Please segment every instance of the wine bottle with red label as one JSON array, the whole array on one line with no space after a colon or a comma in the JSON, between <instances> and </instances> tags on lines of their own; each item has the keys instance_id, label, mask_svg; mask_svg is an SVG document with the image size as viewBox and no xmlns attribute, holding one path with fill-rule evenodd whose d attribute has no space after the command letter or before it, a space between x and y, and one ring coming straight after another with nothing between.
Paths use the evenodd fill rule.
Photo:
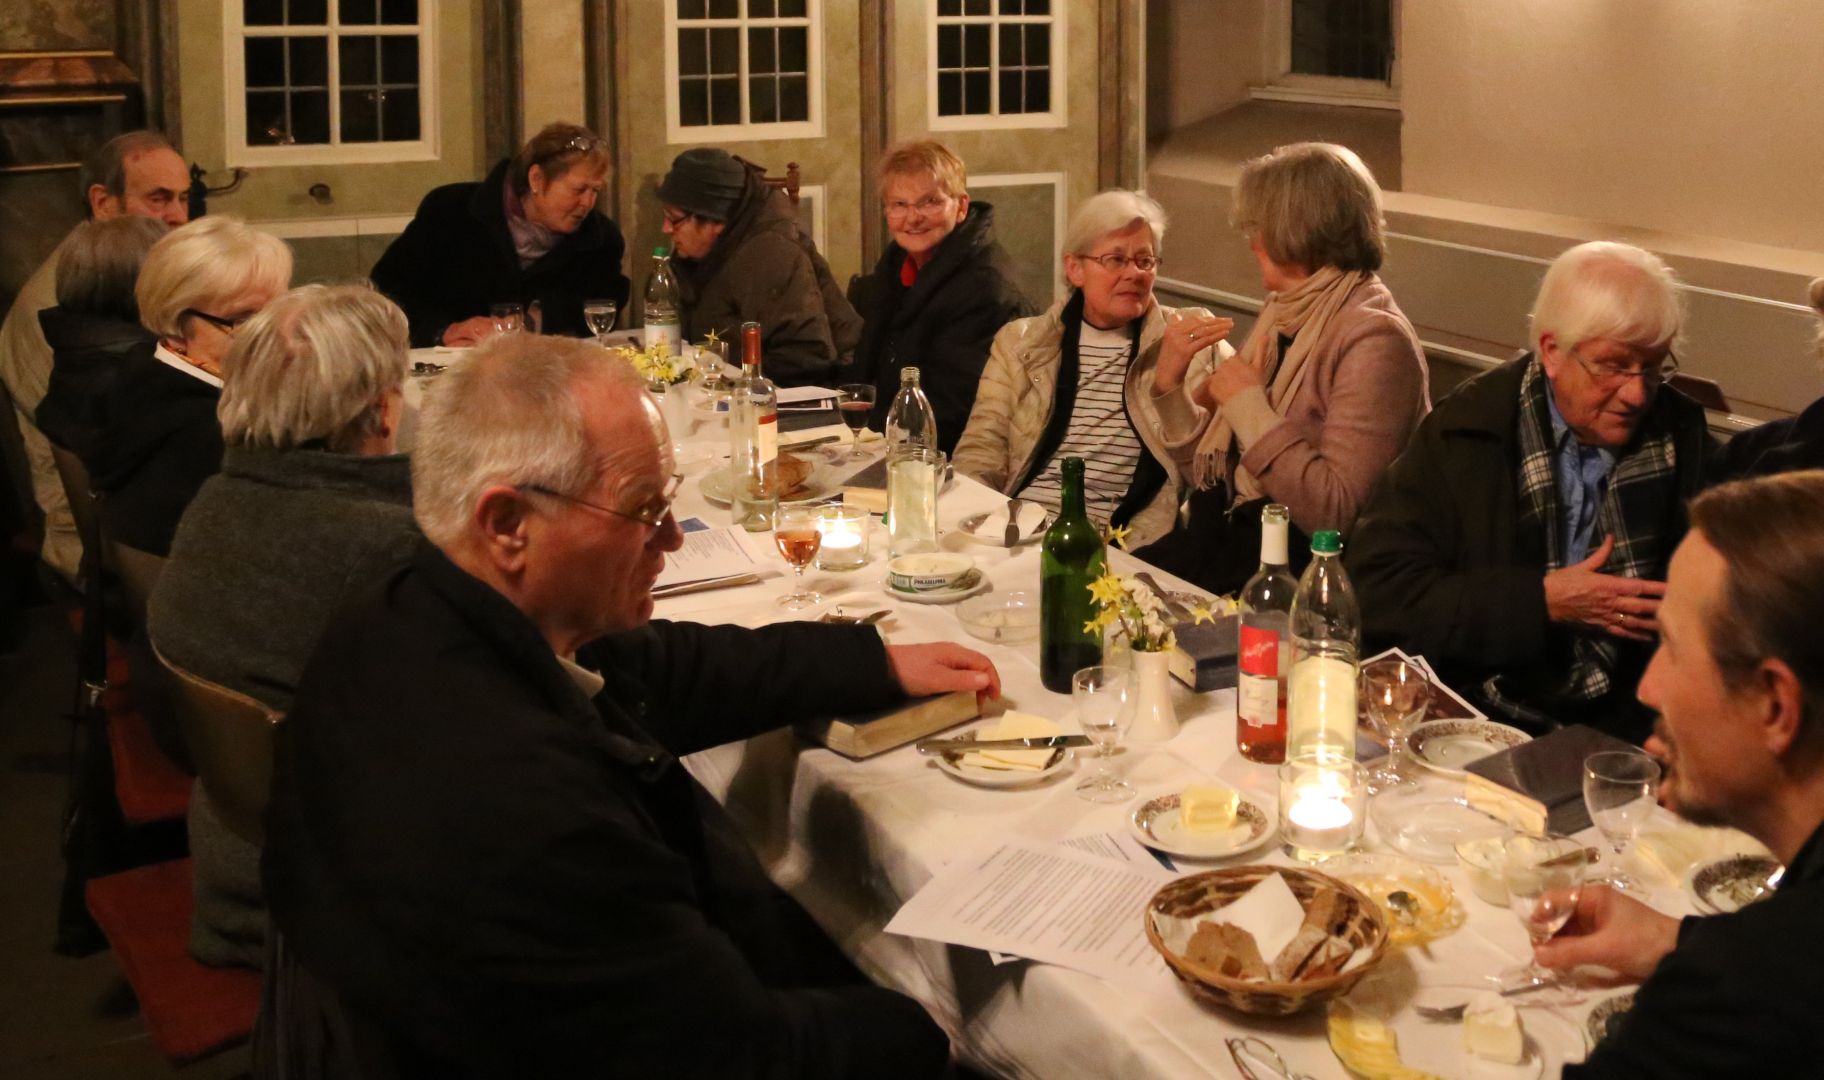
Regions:
<instances>
[{"instance_id":1,"label":"wine bottle with red label","mask_svg":"<svg viewBox=\"0 0 1824 1080\"><path fill-rule=\"evenodd\" d=\"M1247 760L1270 764L1282 763L1285 757L1287 736L1287 679L1290 663L1289 614L1298 581L1288 571L1288 509L1281 504L1270 504L1262 511L1261 566L1240 592L1237 721L1237 748Z\"/></svg>"}]
</instances>

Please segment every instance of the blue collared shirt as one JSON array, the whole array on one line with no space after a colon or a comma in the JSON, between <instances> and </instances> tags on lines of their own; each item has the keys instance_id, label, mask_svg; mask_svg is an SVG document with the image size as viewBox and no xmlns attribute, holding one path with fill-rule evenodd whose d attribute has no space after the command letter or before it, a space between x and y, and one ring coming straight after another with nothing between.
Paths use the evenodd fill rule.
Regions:
<instances>
[{"instance_id":1,"label":"blue collared shirt","mask_svg":"<svg viewBox=\"0 0 1824 1080\"><path fill-rule=\"evenodd\" d=\"M1556 404L1554 394L1548 388L1547 397L1554 442L1554 473L1562 516L1561 549L1563 566L1587 559L1609 475L1616 461L1616 455L1610 450L1583 445L1569 428Z\"/></svg>"}]
</instances>

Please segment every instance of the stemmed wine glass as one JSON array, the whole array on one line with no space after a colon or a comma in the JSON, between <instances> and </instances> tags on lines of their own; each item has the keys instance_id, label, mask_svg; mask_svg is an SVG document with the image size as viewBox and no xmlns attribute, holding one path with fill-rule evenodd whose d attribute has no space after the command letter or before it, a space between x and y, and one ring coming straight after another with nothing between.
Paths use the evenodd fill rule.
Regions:
<instances>
[{"instance_id":1,"label":"stemmed wine glass","mask_svg":"<svg viewBox=\"0 0 1824 1080\"><path fill-rule=\"evenodd\" d=\"M860 431L866 427L876 401L876 387L871 384L844 384L838 387L838 405L841 418L851 431L852 437L851 449L847 456L847 460L853 461L862 459L868 455L859 447Z\"/></svg>"},{"instance_id":2,"label":"stemmed wine glass","mask_svg":"<svg viewBox=\"0 0 1824 1080\"><path fill-rule=\"evenodd\" d=\"M1608 871L1601 880L1617 890L1643 892L1642 883L1624 873L1620 864L1628 844L1635 838L1655 807L1661 774L1661 764L1647 754L1635 751L1603 751L1587 756L1584 765L1583 788L1585 804L1594 823L1614 848Z\"/></svg>"},{"instance_id":3,"label":"stemmed wine glass","mask_svg":"<svg viewBox=\"0 0 1824 1080\"><path fill-rule=\"evenodd\" d=\"M605 345L607 336L614 327L618 312L618 305L613 299L591 299L584 301L583 312L585 320L598 345Z\"/></svg>"},{"instance_id":4,"label":"stemmed wine glass","mask_svg":"<svg viewBox=\"0 0 1824 1080\"><path fill-rule=\"evenodd\" d=\"M1130 673L1126 669L1104 666L1091 666L1079 670L1072 676L1072 698L1082 730L1098 748L1096 773L1079 784L1076 789L1079 796L1093 802L1111 803L1124 801L1135 794L1134 786L1113 773L1110 760L1122 734L1132 722L1134 713Z\"/></svg>"},{"instance_id":5,"label":"stemmed wine glass","mask_svg":"<svg viewBox=\"0 0 1824 1080\"><path fill-rule=\"evenodd\" d=\"M1412 782L1402 771L1410 730L1424 718L1430 701L1431 681L1419 665L1398 657L1388 657L1365 665L1361 672L1361 696L1368 719L1388 735L1388 753L1369 777L1370 789L1376 792Z\"/></svg>"},{"instance_id":6,"label":"stemmed wine glass","mask_svg":"<svg viewBox=\"0 0 1824 1080\"><path fill-rule=\"evenodd\" d=\"M1549 941L1573 916L1582 890L1589 859L1582 843L1569 837L1552 833L1532 834L1521 833L1510 837L1503 844L1501 866L1511 908L1527 931L1533 946ZM1529 956L1527 963L1503 971L1494 979L1503 991L1555 989L1559 1004L1574 1004L1578 997Z\"/></svg>"},{"instance_id":7,"label":"stemmed wine glass","mask_svg":"<svg viewBox=\"0 0 1824 1080\"><path fill-rule=\"evenodd\" d=\"M496 333L510 333L522 331L524 325L524 307L517 303L503 303L491 305L490 313Z\"/></svg>"},{"instance_id":8,"label":"stemmed wine glass","mask_svg":"<svg viewBox=\"0 0 1824 1080\"><path fill-rule=\"evenodd\" d=\"M795 572L794 590L776 600L778 604L790 610L797 610L819 603L822 598L817 592L804 588L803 577L805 569L815 558L821 546L821 535L817 527L819 508L811 506L782 506L776 512L774 534L776 545Z\"/></svg>"}]
</instances>

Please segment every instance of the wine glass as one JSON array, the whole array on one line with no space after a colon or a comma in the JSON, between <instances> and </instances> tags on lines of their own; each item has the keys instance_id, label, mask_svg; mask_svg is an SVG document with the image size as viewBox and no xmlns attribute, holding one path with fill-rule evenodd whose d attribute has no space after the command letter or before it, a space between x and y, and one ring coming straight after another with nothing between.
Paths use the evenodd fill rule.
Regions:
<instances>
[{"instance_id":1,"label":"wine glass","mask_svg":"<svg viewBox=\"0 0 1824 1080\"><path fill-rule=\"evenodd\" d=\"M1132 722L1134 713L1129 670L1105 666L1091 666L1079 670L1072 677L1072 697L1081 727L1098 749L1096 773L1079 784L1076 789L1079 796L1093 802L1111 803L1124 801L1135 794L1134 786L1114 774L1110 760L1121 735Z\"/></svg>"},{"instance_id":2,"label":"wine glass","mask_svg":"<svg viewBox=\"0 0 1824 1080\"><path fill-rule=\"evenodd\" d=\"M1503 844L1501 866L1511 908L1528 932L1530 943L1536 946L1548 940L1570 920L1580 898L1589 858L1581 842L1562 835L1549 833L1533 834L1520 833L1508 838ZM1559 983L1555 974L1541 967L1529 956L1528 963L1502 971L1494 980L1504 992L1518 989L1536 991L1557 986L1558 1004L1573 1004L1578 999Z\"/></svg>"},{"instance_id":3,"label":"wine glass","mask_svg":"<svg viewBox=\"0 0 1824 1080\"><path fill-rule=\"evenodd\" d=\"M817 592L805 588L803 582L804 570L815 558L821 546L821 535L818 529L818 507L802 506L781 506L775 514L774 542L795 572L794 589L776 602L789 610L797 610L819 603L822 598Z\"/></svg>"},{"instance_id":4,"label":"wine glass","mask_svg":"<svg viewBox=\"0 0 1824 1080\"><path fill-rule=\"evenodd\" d=\"M1366 713L1372 724L1388 735L1388 752L1370 776L1370 789L1376 792L1412 782L1401 770L1407 751L1407 739L1412 727L1421 721L1429 705L1431 686L1430 679L1418 665L1400 657L1388 657L1365 665L1361 672L1361 697Z\"/></svg>"},{"instance_id":5,"label":"wine glass","mask_svg":"<svg viewBox=\"0 0 1824 1080\"><path fill-rule=\"evenodd\" d=\"M1635 839L1656 805L1661 769L1660 763L1645 753L1630 750L1597 752L1587 757L1584 764L1583 789L1585 804L1594 823L1614 848L1608 871L1601 880L1620 891L1644 892L1643 884L1624 873L1620 864L1628 843Z\"/></svg>"},{"instance_id":6,"label":"wine glass","mask_svg":"<svg viewBox=\"0 0 1824 1080\"><path fill-rule=\"evenodd\" d=\"M876 386L869 384L844 384L838 387L838 405L841 418L852 433L852 446L846 460L855 461L869 456L859 447L860 431L866 427L876 401Z\"/></svg>"},{"instance_id":7,"label":"wine glass","mask_svg":"<svg viewBox=\"0 0 1824 1080\"><path fill-rule=\"evenodd\" d=\"M606 345L606 337L615 325L618 312L618 304L612 299L589 299L584 302L583 311L585 320L598 345Z\"/></svg>"},{"instance_id":8,"label":"wine glass","mask_svg":"<svg viewBox=\"0 0 1824 1080\"><path fill-rule=\"evenodd\" d=\"M524 324L524 309L520 303L502 303L491 306L490 313L496 333L512 333L522 331Z\"/></svg>"}]
</instances>

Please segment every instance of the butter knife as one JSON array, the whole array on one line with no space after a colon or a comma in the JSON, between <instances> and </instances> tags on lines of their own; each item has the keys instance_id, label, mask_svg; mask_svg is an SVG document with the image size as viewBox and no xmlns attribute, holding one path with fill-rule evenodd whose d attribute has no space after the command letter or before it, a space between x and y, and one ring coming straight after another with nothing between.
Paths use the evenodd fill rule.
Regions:
<instances>
[{"instance_id":1,"label":"butter knife","mask_svg":"<svg viewBox=\"0 0 1824 1080\"><path fill-rule=\"evenodd\" d=\"M923 740L915 744L915 748L921 753L929 754L971 750L997 750L1046 749L1087 746L1091 743L1086 735L1054 735L1056 736L988 740L952 738Z\"/></svg>"},{"instance_id":2,"label":"butter knife","mask_svg":"<svg viewBox=\"0 0 1824 1080\"><path fill-rule=\"evenodd\" d=\"M1006 547L1012 548L1017 545L1021 537L1018 521L1020 510L1023 504L1023 500L1017 497L1010 497L1008 501L1008 522L1004 531L1003 541Z\"/></svg>"},{"instance_id":3,"label":"butter knife","mask_svg":"<svg viewBox=\"0 0 1824 1080\"><path fill-rule=\"evenodd\" d=\"M811 439L780 444L779 450L798 450L807 449L839 441L843 437L838 435L831 435Z\"/></svg>"}]
</instances>

